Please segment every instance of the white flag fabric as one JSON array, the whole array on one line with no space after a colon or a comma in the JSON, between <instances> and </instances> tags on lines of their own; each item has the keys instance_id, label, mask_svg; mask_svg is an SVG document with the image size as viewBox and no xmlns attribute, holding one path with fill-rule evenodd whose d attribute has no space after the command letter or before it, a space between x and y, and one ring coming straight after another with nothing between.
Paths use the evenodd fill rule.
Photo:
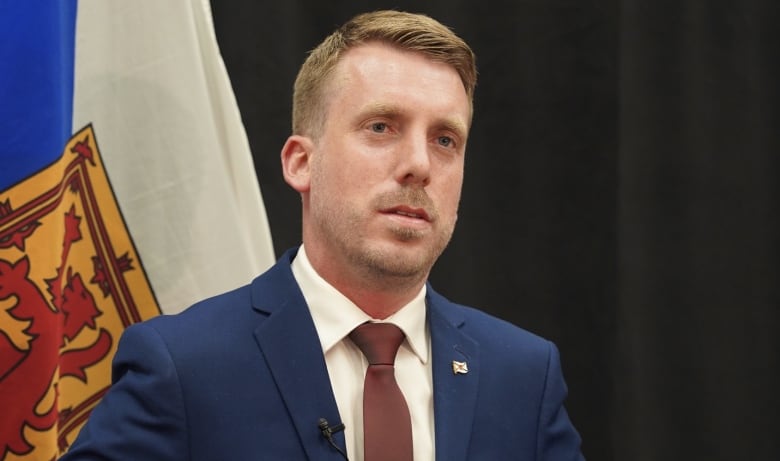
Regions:
<instances>
[{"instance_id":1,"label":"white flag fabric","mask_svg":"<svg viewBox=\"0 0 780 461\"><path fill-rule=\"evenodd\" d=\"M174 1L144 0L79 0L75 49L73 132L90 123L96 132L107 173L161 309L166 313L177 312L196 301L247 283L275 261L270 232L243 125L217 44L208 0Z\"/></svg>"}]
</instances>

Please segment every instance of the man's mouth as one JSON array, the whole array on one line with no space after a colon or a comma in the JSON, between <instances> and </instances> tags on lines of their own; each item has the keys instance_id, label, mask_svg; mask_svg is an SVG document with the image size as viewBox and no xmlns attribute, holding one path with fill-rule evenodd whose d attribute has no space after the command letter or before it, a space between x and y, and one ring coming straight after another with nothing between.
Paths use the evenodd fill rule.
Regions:
<instances>
[{"instance_id":1,"label":"man's mouth","mask_svg":"<svg viewBox=\"0 0 780 461\"><path fill-rule=\"evenodd\" d=\"M382 212L389 214L395 214L415 219L418 219L426 221L430 221L428 213L423 209L417 209L405 207L395 207L390 209L385 210Z\"/></svg>"}]
</instances>

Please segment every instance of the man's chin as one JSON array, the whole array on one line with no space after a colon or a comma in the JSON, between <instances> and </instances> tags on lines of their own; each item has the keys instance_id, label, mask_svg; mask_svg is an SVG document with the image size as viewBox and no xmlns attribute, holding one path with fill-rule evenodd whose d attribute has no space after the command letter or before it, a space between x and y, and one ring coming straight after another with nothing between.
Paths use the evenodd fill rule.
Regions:
<instances>
[{"instance_id":1,"label":"man's chin","mask_svg":"<svg viewBox=\"0 0 780 461\"><path fill-rule=\"evenodd\" d=\"M373 272L386 277L409 278L414 278L427 275L435 260L435 256L431 255L431 250L428 245L416 244L412 242L403 242L393 241L378 245L364 254L363 265Z\"/></svg>"}]
</instances>

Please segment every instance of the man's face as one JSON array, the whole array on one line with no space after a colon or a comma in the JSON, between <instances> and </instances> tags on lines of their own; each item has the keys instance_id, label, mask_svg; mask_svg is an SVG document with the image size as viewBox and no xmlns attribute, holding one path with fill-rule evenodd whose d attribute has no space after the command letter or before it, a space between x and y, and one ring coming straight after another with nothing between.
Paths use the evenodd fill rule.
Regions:
<instances>
[{"instance_id":1,"label":"man's face","mask_svg":"<svg viewBox=\"0 0 780 461\"><path fill-rule=\"evenodd\" d=\"M326 119L320 136L315 139L310 159L311 176L308 197L308 218L304 224L307 252L316 251L318 259L335 271L360 271L369 276L424 279L450 239L455 225L463 177L465 147L470 123L470 103L458 73L447 65L430 61L421 54L404 51L379 43L369 43L347 51L334 71L327 89Z\"/></svg>"}]
</instances>

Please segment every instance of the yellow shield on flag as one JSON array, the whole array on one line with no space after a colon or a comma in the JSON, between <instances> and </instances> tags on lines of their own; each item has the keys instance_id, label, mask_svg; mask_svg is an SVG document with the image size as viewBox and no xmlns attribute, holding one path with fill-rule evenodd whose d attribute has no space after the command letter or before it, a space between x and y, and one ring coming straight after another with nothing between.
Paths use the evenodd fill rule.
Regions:
<instances>
[{"instance_id":1,"label":"yellow shield on flag","mask_svg":"<svg viewBox=\"0 0 780 461\"><path fill-rule=\"evenodd\" d=\"M72 442L91 411L110 386L110 365L120 334L128 326L161 313L120 211L102 163L93 129L90 124L71 138L58 161L0 194L0 410L0 461L25 460L54 460Z\"/></svg>"}]
</instances>

